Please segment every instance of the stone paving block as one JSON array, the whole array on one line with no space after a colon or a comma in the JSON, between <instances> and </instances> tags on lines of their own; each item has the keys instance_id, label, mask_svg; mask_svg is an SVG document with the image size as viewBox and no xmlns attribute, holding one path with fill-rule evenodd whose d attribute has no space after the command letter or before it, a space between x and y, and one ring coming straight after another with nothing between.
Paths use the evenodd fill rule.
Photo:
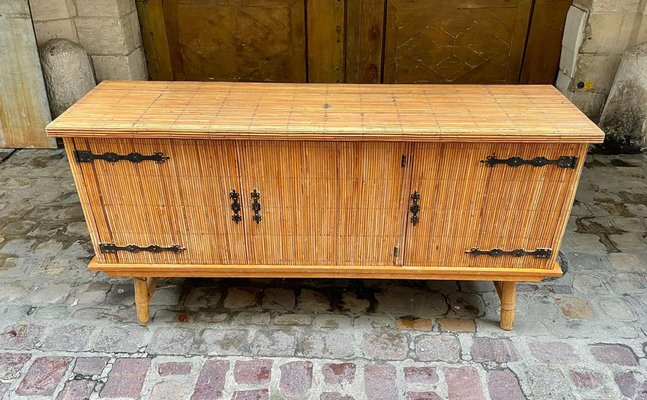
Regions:
<instances>
[{"instance_id":1,"label":"stone paving block","mask_svg":"<svg viewBox=\"0 0 647 400\"><path fill-rule=\"evenodd\" d=\"M477 370L472 367L463 367L459 368L445 368L444 373L448 391L448 400L484 400L485 398L481 384L480 378Z\"/></svg>"},{"instance_id":2,"label":"stone paving block","mask_svg":"<svg viewBox=\"0 0 647 400\"><path fill-rule=\"evenodd\" d=\"M195 351L195 333L193 329L186 328L164 327L156 330L147 348L147 351L152 354L181 355L190 354Z\"/></svg>"},{"instance_id":3,"label":"stone paving block","mask_svg":"<svg viewBox=\"0 0 647 400\"><path fill-rule=\"evenodd\" d=\"M439 377L437 371L435 367L405 367L404 370L405 381L409 383L417 383L421 384L432 385L438 383Z\"/></svg>"},{"instance_id":4,"label":"stone paving block","mask_svg":"<svg viewBox=\"0 0 647 400\"><path fill-rule=\"evenodd\" d=\"M323 392L320 396L319 400L354 400L354 397L350 395L345 395L340 393L334 392Z\"/></svg>"},{"instance_id":5,"label":"stone paving block","mask_svg":"<svg viewBox=\"0 0 647 400\"><path fill-rule=\"evenodd\" d=\"M304 333L301 347L304 356L309 357L339 359L346 359L355 356L355 339L352 332L346 332L342 330L337 330L333 331L324 331Z\"/></svg>"},{"instance_id":6,"label":"stone paving block","mask_svg":"<svg viewBox=\"0 0 647 400\"><path fill-rule=\"evenodd\" d=\"M60 381L64 375L72 359L69 357L38 357L29 368L16 391L17 394L24 396L30 395L33 396L49 396L53 395Z\"/></svg>"},{"instance_id":7,"label":"stone paving block","mask_svg":"<svg viewBox=\"0 0 647 400\"><path fill-rule=\"evenodd\" d=\"M449 316L461 318L472 318L484 315L485 307L482 297L476 293L466 293L457 292L449 294L448 299L450 307Z\"/></svg>"},{"instance_id":8,"label":"stone paving block","mask_svg":"<svg viewBox=\"0 0 647 400\"><path fill-rule=\"evenodd\" d=\"M622 372L617 372L614 377L614 379L622 395L629 399L640 400L644 399L647 392L647 380L644 374L637 371L626 371Z\"/></svg>"},{"instance_id":9,"label":"stone paving block","mask_svg":"<svg viewBox=\"0 0 647 400\"><path fill-rule=\"evenodd\" d=\"M571 370L570 375L572 381L578 389L591 390L595 390L599 389L603 386L604 382L604 375L599 372L581 371L577 371Z\"/></svg>"},{"instance_id":10,"label":"stone paving block","mask_svg":"<svg viewBox=\"0 0 647 400\"><path fill-rule=\"evenodd\" d=\"M546 363L572 363L577 362L581 359L575 352L572 346L565 342L547 341L533 341L528 343L532 355L540 361Z\"/></svg>"},{"instance_id":11,"label":"stone paving block","mask_svg":"<svg viewBox=\"0 0 647 400\"><path fill-rule=\"evenodd\" d=\"M249 341L248 337L249 333L247 330L241 329L205 329L202 335L202 343L199 350L199 354L224 355L241 355L246 352Z\"/></svg>"},{"instance_id":12,"label":"stone paving block","mask_svg":"<svg viewBox=\"0 0 647 400\"><path fill-rule=\"evenodd\" d=\"M513 343L508 339L498 339L483 337L475 337L471 349L471 355L473 360L478 362L487 361L492 361L500 363L516 361L520 359Z\"/></svg>"},{"instance_id":13,"label":"stone paving block","mask_svg":"<svg viewBox=\"0 0 647 400\"><path fill-rule=\"evenodd\" d=\"M435 292L430 292L418 290L396 286L392 286L379 293L374 294L377 300L377 311L380 313L385 313L391 316L414 316L418 318L433 318L445 315L448 311L447 300L442 294Z\"/></svg>"},{"instance_id":14,"label":"stone paving block","mask_svg":"<svg viewBox=\"0 0 647 400\"><path fill-rule=\"evenodd\" d=\"M222 391L224 390L227 371L229 370L229 361L209 360L204 364L197 380L191 400L197 400L218 399L222 397Z\"/></svg>"},{"instance_id":15,"label":"stone paving block","mask_svg":"<svg viewBox=\"0 0 647 400\"><path fill-rule=\"evenodd\" d=\"M529 398L559 400L573 400L572 387L559 369L559 365L551 364L541 366L531 366L526 369L526 375L530 388L530 393L527 394Z\"/></svg>"},{"instance_id":16,"label":"stone paving block","mask_svg":"<svg viewBox=\"0 0 647 400\"><path fill-rule=\"evenodd\" d=\"M178 305L182 291L182 287L178 285L160 285L156 290L151 300L150 305L173 306Z\"/></svg>"},{"instance_id":17,"label":"stone paving block","mask_svg":"<svg viewBox=\"0 0 647 400\"><path fill-rule=\"evenodd\" d=\"M94 338L91 345L94 350L115 353L136 353L148 345L150 335L147 328L133 325L119 326L114 326L110 325L103 328Z\"/></svg>"},{"instance_id":18,"label":"stone paving block","mask_svg":"<svg viewBox=\"0 0 647 400\"><path fill-rule=\"evenodd\" d=\"M9 382L1 382L0 380L0 398L4 398L4 395L8 392L11 385Z\"/></svg>"},{"instance_id":19,"label":"stone paving block","mask_svg":"<svg viewBox=\"0 0 647 400\"><path fill-rule=\"evenodd\" d=\"M255 389L253 390L249 390L235 391L232 400L269 400L269 389Z\"/></svg>"},{"instance_id":20,"label":"stone paving block","mask_svg":"<svg viewBox=\"0 0 647 400\"><path fill-rule=\"evenodd\" d=\"M313 320L313 324L315 328L338 329L349 329L352 324L351 318L345 315L331 314L322 314L320 315L316 315Z\"/></svg>"},{"instance_id":21,"label":"stone paving block","mask_svg":"<svg viewBox=\"0 0 647 400\"><path fill-rule=\"evenodd\" d=\"M223 303L223 307L231 309L236 309L253 307L258 305L259 301L260 292L258 288L248 287L230 287L228 290Z\"/></svg>"},{"instance_id":22,"label":"stone paving block","mask_svg":"<svg viewBox=\"0 0 647 400\"><path fill-rule=\"evenodd\" d=\"M437 321L442 332L476 332L476 324L474 319L450 318L439 318Z\"/></svg>"},{"instance_id":23,"label":"stone paving block","mask_svg":"<svg viewBox=\"0 0 647 400\"><path fill-rule=\"evenodd\" d=\"M187 385L179 382L171 381L162 381L156 383L153 387L150 394L147 398L149 400L159 400L182 399L188 399L189 389Z\"/></svg>"},{"instance_id":24,"label":"stone paving block","mask_svg":"<svg viewBox=\"0 0 647 400\"><path fill-rule=\"evenodd\" d=\"M416 355L420 361L436 361L455 362L460 359L460 344L457 338L450 336L438 336L422 335L417 338L415 344L415 349Z\"/></svg>"},{"instance_id":25,"label":"stone paving block","mask_svg":"<svg viewBox=\"0 0 647 400\"><path fill-rule=\"evenodd\" d=\"M404 360L407 356L409 349L409 345L407 336L396 332L390 331L375 330L364 335L362 346L362 351L365 357L374 360Z\"/></svg>"},{"instance_id":26,"label":"stone paving block","mask_svg":"<svg viewBox=\"0 0 647 400\"><path fill-rule=\"evenodd\" d=\"M222 294L218 288L208 287L210 288L191 288L191 290L187 296L184 302L184 306L191 308L213 308L217 306L221 298Z\"/></svg>"},{"instance_id":27,"label":"stone paving block","mask_svg":"<svg viewBox=\"0 0 647 400\"><path fill-rule=\"evenodd\" d=\"M55 328L44 338L40 348L44 350L78 351L86 350L90 337L94 331L94 328L90 326L74 324L67 324Z\"/></svg>"},{"instance_id":28,"label":"stone paving block","mask_svg":"<svg viewBox=\"0 0 647 400\"><path fill-rule=\"evenodd\" d=\"M397 400L399 397L399 393L396 379L396 367L392 365L382 364L369 364L364 367L364 387L367 400Z\"/></svg>"},{"instance_id":29,"label":"stone paving block","mask_svg":"<svg viewBox=\"0 0 647 400\"><path fill-rule=\"evenodd\" d=\"M310 312L314 313L323 312L329 311L331 309L330 300L325 294L318 291L313 290L309 289L302 289L299 296L298 301L298 309L306 312Z\"/></svg>"},{"instance_id":30,"label":"stone paving block","mask_svg":"<svg viewBox=\"0 0 647 400\"><path fill-rule=\"evenodd\" d=\"M286 357L295 355L297 340L297 336L294 331L286 330L267 330L265 331L257 331L252 340L250 346L250 351L252 355L259 356Z\"/></svg>"},{"instance_id":31,"label":"stone paving block","mask_svg":"<svg viewBox=\"0 0 647 400\"><path fill-rule=\"evenodd\" d=\"M0 353L0 379L11 379L17 377L20 371L27 361L31 360L31 355L27 353Z\"/></svg>"},{"instance_id":32,"label":"stone paving block","mask_svg":"<svg viewBox=\"0 0 647 400\"><path fill-rule=\"evenodd\" d=\"M402 330L409 330L424 331L428 332L433 330L433 322L431 319L421 318L401 318L395 321L395 328Z\"/></svg>"},{"instance_id":33,"label":"stone paving block","mask_svg":"<svg viewBox=\"0 0 647 400\"><path fill-rule=\"evenodd\" d=\"M616 248L622 252L635 253L643 252L647 252L647 242L643 236L644 232L638 233L628 232L630 233L617 234L619 235L613 234L609 235L609 238Z\"/></svg>"},{"instance_id":34,"label":"stone paving block","mask_svg":"<svg viewBox=\"0 0 647 400\"><path fill-rule=\"evenodd\" d=\"M635 272L639 273L644 272L647 268L647 253L642 253L638 254L634 253L613 253L609 255L609 259L613 268L620 271L631 272Z\"/></svg>"},{"instance_id":35,"label":"stone paving block","mask_svg":"<svg viewBox=\"0 0 647 400\"><path fill-rule=\"evenodd\" d=\"M606 316L612 319L620 321L635 321L637 318L632 306L626 301L621 298L611 298L607 299L600 299L599 304Z\"/></svg>"},{"instance_id":36,"label":"stone paving block","mask_svg":"<svg viewBox=\"0 0 647 400\"><path fill-rule=\"evenodd\" d=\"M305 398L312 385L312 381L313 363L309 361L291 361L280 366L281 377L279 383L279 390L285 397L301 399Z\"/></svg>"},{"instance_id":37,"label":"stone paving block","mask_svg":"<svg viewBox=\"0 0 647 400\"><path fill-rule=\"evenodd\" d=\"M582 294L603 294L608 293L609 289L605 286L600 278L594 275L588 274L576 274L573 281L573 289L578 292Z\"/></svg>"},{"instance_id":38,"label":"stone paving block","mask_svg":"<svg viewBox=\"0 0 647 400\"><path fill-rule=\"evenodd\" d=\"M593 318L594 314L592 310L589 305L588 301L582 298L572 297L566 298L559 298L554 302L559 306L562 313L565 317L573 319L584 320L588 320Z\"/></svg>"},{"instance_id":39,"label":"stone paving block","mask_svg":"<svg viewBox=\"0 0 647 400\"><path fill-rule=\"evenodd\" d=\"M188 362L165 362L158 365L158 374L161 376L187 375L191 373L192 368L192 364Z\"/></svg>"},{"instance_id":40,"label":"stone paving block","mask_svg":"<svg viewBox=\"0 0 647 400\"><path fill-rule=\"evenodd\" d=\"M509 370L502 370L498 371L497 370L489 372L488 376L488 389L491 400L525 400L526 398L520 386L517 378L513 372Z\"/></svg>"},{"instance_id":41,"label":"stone paving block","mask_svg":"<svg viewBox=\"0 0 647 400\"><path fill-rule=\"evenodd\" d=\"M442 400L442 399L437 393L430 391L427 391L423 392L407 392L406 395L406 400Z\"/></svg>"},{"instance_id":42,"label":"stone paving block","mask_svg":"<svg viewBox=\"0 0 647 400\"><path fill-rule=\"evenodd\" d=\"M234 377L236 382L242 384L262 384L270 381L272 369L273 360L269 359L257 359L253 360L237 360L234 367Z\"/></svg>"},{"instance_id":43,"label":"stone paving block","mask_svg":"<svg viewBox=\"0 0 647 400\"><path fill-rule=\"evenodd\" d=\"M293 310L296 304L295 294L293 289L279 288L268 288L263 291L262 309L272 310L287 311Z\"/></svg>"},{"instance_id":44,"label":"stone paving block","mask_svg":"<svg viewBox=\"0 0 647 400\"><path fill-rule=\"evenodd\" d=\"M342 384L349 384L353 382L355 378L356 370L356 365L353 363L329 363L323 365L322 369L322 373L325 383L333 385Z\"/></svg>"},{"instance_id":45,"label":"stone paving block","mask_svg":"<svg viewBox=\"0 0 647 400\"><path fill-rule=\"evenodd\" d=\"M266 325L270 324L271 320L271 314L267 312L262 312L245 311L241 312L237 312L232 318L232 323L244 326L251 325Z\"/></svg>"},{"instance_id":46,"label":"stone paving block","mask_svg":"<svg viewBox=\"0 0 647 400\"><path fill-rule=\"evenodd\" d=\"M299 326L310 325L312 321L312 315L308 314L282 314L274 317L274 324L279 325L290 325Z\"/></svg>"},{"instance_id":47,"label":"stone paving block","mask_svg":"<svg viewBox=\"0 0 647 400\"><path fill-rule=\"evenodd\" d=\"M106 366L109 360L109 357L82 357L76 359L73 371L76 374L87 376L100 375Z\"/></svg>"},{"instance_id":48,"label":"stone paving block","mask_svg":"<svg viewBox=\"0 0 647 400\"><path fill-rule=\"evenodd\" d=\"M640 274L628 273L619 273L614 275L607 281L613 292L619 295L636 294L645 293L645 287L644 278Z\"/></svg>"},{"instance_id":49,"label":"stone paving block","mask_svg":"<svg viewBox=\"0 0 647 400\"><path fill-rule=\"evenodd\" d=\"M113 398L125 397L128 398L139 398L151 361L149 358L120 358L115 361L109 374L106 382L100 394L102 397Z\"/></svg>"},{"instance_id":50,"label":"stone paving block","mask_svg":"<svg viewBox=\"0 0 647 400\"><path fill-rule=\"evenodd\" d=\"M589 350L595 359L606 364L612 364L624 366L638 366L638 361L636 356L631 348L622 344L596 344L589 346Z\"/></svg>"},{"instance_id":51,"label":"stone paving block","mask_svg":"<svg viewBox=\"0 0 647 400\"><path fill-rule=\"evenodd\" d=\"M25 349L33 349L38 341L41 339L44 329L42 325L28 324L14 324L5 328L0 335L0 349L16 350Z\"/></svg>"},{"instance_id":52,"label":"stone paving block","mask_svg":"<svg viewBox=\"0 0 647 400\"><path fill-rule=\"evenodd\" d=\"M89 399L96 385L96 382L91 380L84 379L82 380L73 380L66 382L63 391L58 395L57 400L70 400Z\"/></svg>"}]
</instances>

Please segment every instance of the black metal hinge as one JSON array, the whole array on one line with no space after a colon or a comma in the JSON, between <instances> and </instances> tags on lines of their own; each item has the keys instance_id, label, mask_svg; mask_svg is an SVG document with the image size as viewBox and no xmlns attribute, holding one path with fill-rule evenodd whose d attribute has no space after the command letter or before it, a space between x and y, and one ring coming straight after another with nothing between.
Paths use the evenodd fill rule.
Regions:
<instances>
[{"instance_id":1,"label":"black metal hinge","mask_svg":"<svg viewBox=\"0 0 647 400\"><path fill-rule=\"evenodd\" d=\"M410 222L415 226L418 224L420 219L418 215L417 215L420 211L420 206L417 201L419 201L421 196L420 196L419 192L415 191L411 196L412 204L409 209L412 214L410 218Z\"/></svg>"},{"instance_id":2,"label":"black metal hinge","mask_svg":"<svg viewBox=\"0 0 647 400\"><path fill-rule=\"evenodd\" d=\"M242 220L242 217L238 214L241 210L241 206L239 202L239 194L234 190L232 190L229 195L232 201L231 208L234 213L232 216L232 220L237 224Z\"/></svg>"},{"instance_id":3,"label":"black metal hinge","mask_svg":"<svg viewBox=\"0 0 647 400\"><path fill-rule=\"evenodd\" d=\"M168 246L166 247L157 245L141 246L133 245L119 246L113 243L100 243L99 246L101 253L116 253L119 251L124 251L132 253L147 252L157 253L164 252L169 252L180 253L186 249L179 245Z\"/></svg>"},{"instance_id":4,"label":"black metal hinge","mask_svg":"<svg viewBox=\"0 0 647 400\"><path fill-rule=\"evenodd\" d=\"M169 157L160 152L153 153L152 155L143 155L139 153L133 152L126 155L122 155L112 152L108 152L101 154L95 154L90 151L84 150L76 150L74 153L77 162L92 162L95 160L102 160L113 163L120 161L129 161L133 163L139 163L146 160L150 160L160 164L165 162Z\"/></svg>"},{"instance_id":5,"label":"black metal hinge","mask_svg":"<svg viewBox=\"0 0 647 400\"><path fill-rule=\"evenodd\" d=\"M260 196L260 192L258 192L256 188L251 192L252 204L252 209L254 212L252 219L258 224L261 222L262 218L261 211Z\"/></svg>"},{"instance_id":6,"label":"black metal hinge","mask_svg":"<svg viewBox=\"0 0 647 400\"><path fill-rule=\"evenodd\" d=\"M407 164L407 157L404 153L402 156L401 163L402 168L405 168Z\"/></svg>"},{"instance_id":7,"label":"black metal hinge","mask_svg":"<svg viewBox=\"0 0 647 400\"><path fill-rule=\"evenodd\" d=\"M569 168L574 169L577 165L578 157L574 156L561 156L556 159L552 160L545 157L538 157L531 159L525 159L516 156L504 159L500 159L493 155L492 155L481 161L481 162L490 167L494 167L495 165L502 164L512 167L518 167L524 165L530 165L534 167L542 167L548 165L554 165L560 168Z\"/></svg>"},{"instance_id":8,"label":"black metal hinge","mask_svg":"<svg viewBox=\"0 0 647 400\"><path fill-rule=\"evenodd\" d=\"M493 257L498 257L506 255L517 257L528 256L532 256L536 258L545 259L550 258L552 254L552 249L548 248L542 248L531 251L526 250L522 249L506 250L499 249L497 248L489 250L482 250L477 248L473 248L465 252L473 256L485 255Z\"/></svg>"}]
</instances>

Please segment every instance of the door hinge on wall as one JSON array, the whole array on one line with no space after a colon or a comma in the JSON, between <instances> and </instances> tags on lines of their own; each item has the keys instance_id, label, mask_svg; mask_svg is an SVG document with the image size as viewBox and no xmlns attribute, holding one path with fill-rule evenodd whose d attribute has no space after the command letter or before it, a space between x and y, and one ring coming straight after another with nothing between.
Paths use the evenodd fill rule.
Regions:
<instances>
[{"instance_id":1,"label":"door hinge on wall","mask_svg":"<svg viewBox=\"0 0 647 400\"><path fill-rule=\"evenodd\" d=\"M399 249L398 245L395 245L393 251L393 255L394 259L398 257L399 253Z\"/></svg>"},{"instance_id":2,"label":"door hinge on wall","mask_svg":"<svg viewBox=\"0 0 647 400\"><path fill-rule=\"evenodd\" d=\"M402 156L401 164L402 168L405 168L407 164L407 157L404 153Z\"/></svg>"}]
</instances>

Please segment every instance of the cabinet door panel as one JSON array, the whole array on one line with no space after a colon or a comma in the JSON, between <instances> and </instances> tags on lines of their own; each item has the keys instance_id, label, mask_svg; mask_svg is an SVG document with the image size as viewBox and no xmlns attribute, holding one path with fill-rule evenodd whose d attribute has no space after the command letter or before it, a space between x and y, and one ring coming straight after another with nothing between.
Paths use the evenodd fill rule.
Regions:
<instances>
[{"instance_id":1,"label":"cabinet door panel","mask_svg":"<svg viewBox=\"0 0 647 400\"><path fill-rule=\"evenodd\" d=\"M240 191L238 175L235 143L218 141L75 139L75 147L79 150L89 150L96 154L111 152L119 154L139 153L145 155L161 152L170 158L161 164L151 161L136 163L121 161L113 163L98 159L91 163L78 163L88 200L83 206L92 208L96 230L96 242L113 243L122 246L131 244L142 246L156 244L161 246L182 245L186 250L179 254L169 252L153 253L146 252L132 253L121 251L114 254L102 254L94 242L99 262L122 263L180 263L195 264L206 263L229 264L244 264L247 260L243 231L244 223L235 224L232 220L231 200L228 193L233 189Z\"/></svg>"},{"instance_id":2,"label":"cabinet door panel","mask_svg":"<svg viewBox=\"0 0 647 400\"><path fill-rule=\"evenodd\" d=\"M332 265L394 265L393 247L402 243L404 226L403 175L401 160L405 145L401 144L322 142L278 142L250 141L241 144L241 171L244 184L247 218L252 218L250 192L256 189L260 194L262 220L258 224L250 222L246 224L250 264Z\"/></svg>"},{"instance_id":3,"label":"cabinet door panel","mask_svg":"<svg viewBox=\"0 0 647 400\"><path fill-rule=\"evenodd\" d=\"M419 225L408 224L404 261L406 265L426 266L507 267L550 268L556 256L573 198L579 174L586 152L586 146L578 144L541 145L505 144L449 144L414 144L411 190L420 192ZM480 161L491 155L503 158L517 156L527 159L538 157L556 159L561 156L575 156L579 157L577 168L562 168L552 165L537 167L527 165L516 167L501 165L490 167ZM550 260L527 257L504 256L496 258L488 256L471 256L465 252L473 248L487 250L497 248L506 250L548 248L555 250Z\"/></svg>"}]
</instances>

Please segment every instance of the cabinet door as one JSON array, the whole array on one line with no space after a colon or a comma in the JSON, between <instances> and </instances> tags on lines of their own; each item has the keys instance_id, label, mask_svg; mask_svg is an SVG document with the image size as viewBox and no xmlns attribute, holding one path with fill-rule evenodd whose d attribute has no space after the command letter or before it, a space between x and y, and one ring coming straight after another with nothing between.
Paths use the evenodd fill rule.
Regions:
<instances>
[{"instance_id":1,"label":"cabinet door","mask_svg":"<svg viewBox=\"0 0 647 400\"><path fill-rule=\"evenodd\" d=\"M411 191L420 193L419 223L415 226L409 221L407 232L404 264L416 266L552 268L565 227L586 152L586 145L578 144L517 145L513 144L414 144ZM513 167L503 164L489 166L481 161L492 155L504 159L517 156L526 159L541 157L553 160L563 156L578 156L576 168L563 168L553 165L538 167L527 165ZM506 250L523 249L531 251L543 248L554 249L551 259L536 258L529 256L516 257L507 255L496 257L485 255L473 256L466 253L474 247L483 250L500 249Z\"/></svg>"},{"instance_id":2,"label":"cabinet door","mask_svg":"<svg viewBox=\"0 0 647 400\"><path fill-rule=\"evenodd\" d=\"M404 228L403 173L401 159L405 144L372 143L251 141L240 144L241 154L241 174L245 189L247 219L245 227L250 264L335 265L392 265L395 261L392 248L402 245ZM259 193L260 219L257 224L251 217L254 213L251 193L254 189Z\"/></svg>"},{"instance_id":3,"label":"cabinet door","mask_svg":"<svg viewBox=\"0 0 647 400\"><path fill-rule=\"evenodd\" d=\"M110 162L100 159L89 162L79 162L70 158L80 191L81 203L85 211L99 262L116 263L239 264L247 262L244 234L245 209L241 211L244 220L237 224L232 219L230 190L241 191L238 176L235 142L214 141L164 140L74 139L75 150L88 150L97 155L112 153L123 155L134 153L149 155L160 152L169 158L162 163L146 160L136 163L125 160ZM112 243L118 246L136 245L142 247L157 245L165 247L178 245L186 249L180 253L165 251L159 253L118 251L114 253L101 253L99 243Z\"/></svg>"}]
</instances>

